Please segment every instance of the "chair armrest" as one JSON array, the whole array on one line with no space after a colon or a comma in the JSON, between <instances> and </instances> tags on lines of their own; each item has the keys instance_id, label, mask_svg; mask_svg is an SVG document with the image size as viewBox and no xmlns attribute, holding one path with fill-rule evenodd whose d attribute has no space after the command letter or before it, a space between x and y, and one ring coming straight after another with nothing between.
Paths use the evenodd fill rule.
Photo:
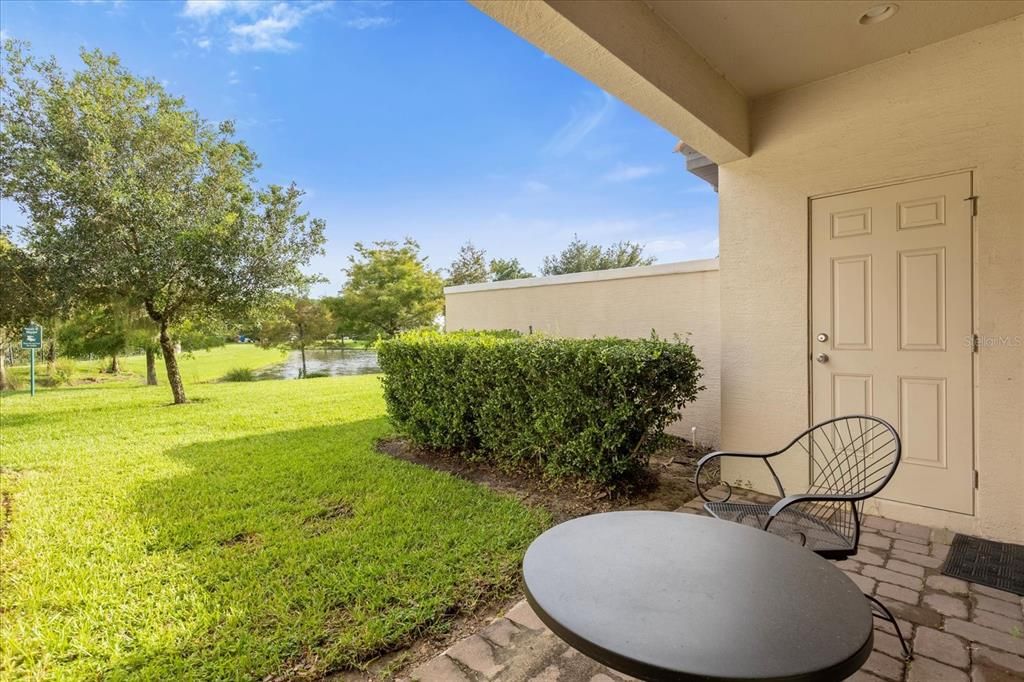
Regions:
<instances>
[{"instance_id":1,"label":"chair armrest","mask_svg":"<svg viewBox=\"0 0 1024 682\"><path fill-rule=\"evenodd\" d=\"M694 477L694 483L700 497L706 502L712 502L706 496L700 486L699 479L701 469L709 462L715 459L725 457L752 458L761 459L767 466L779 491L780 497L784 497L785 495L782 485L768 459L769 458L778 454L780 452L762 453L717 451L708 454L704 456L698 461ZM732 490L732 486L726 481L721 481L728 489L726 497L719 502L726 502L731 498Z\"/></svg>"},{"instance_id":2,"label":"chair armrest","mask_svg":"<svg viewBox=\"0 0 1024 682\"><path fill-rule=\"evenodd\" d=\"M745 452L715 451L704 456L699 460L698 465L699 466L705 462L717 457L733 457L756 458L766 459L781 453L779 452L761 453Z\"/></svg>"},{"instance_id":3,"label":"chair armrest","mask_svg":"<svg viewBox=\"0 0 1024 682\"><path fill-rule=\"evenodd\" d=\"M808 494L795 494L783 498L774 504L769 511L769 515L768 523L786 508L794 504L805 502L855 502L866 497L862 495L850 495Z\"/></svg>"}]
</instances>

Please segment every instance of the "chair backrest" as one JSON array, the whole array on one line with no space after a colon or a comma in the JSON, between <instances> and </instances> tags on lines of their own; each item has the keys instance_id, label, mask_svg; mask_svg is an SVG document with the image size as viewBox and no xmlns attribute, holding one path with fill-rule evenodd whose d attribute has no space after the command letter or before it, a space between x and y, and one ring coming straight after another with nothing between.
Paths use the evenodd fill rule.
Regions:
<instances>
[{"instance_id":1,"label":"chair backrest","mask_svg":"<svg viewBox=\"0 0 1024 682\"><path fill-rule=\"evenodd\" d=\"M895 473L901 457L901 441L893 425L876 417L861 415L834 417L815 425L794 440L810 457L810 485L807 493L818 495L847 496L855 499L844 502L829 502L816 505L812 513L848 540L855 549L859 539L859 524L864 500L878 494L892 478Z\"/></svg>"},{"instance_id":2,"label":"chair backrest","mask_svg":"<svg viewBox=\"0 0 1024 682\"><path fill-rule=\"evenodd\" d=\"M899 436L894 427L880 418L856 415L836 417L820 423L809 429L799 441L809 455L811 464L811 483L808 492L814 494L849 495L865 499L879 493L893 476L901 457L901 445Z\"/></svg>"}]
</instances>

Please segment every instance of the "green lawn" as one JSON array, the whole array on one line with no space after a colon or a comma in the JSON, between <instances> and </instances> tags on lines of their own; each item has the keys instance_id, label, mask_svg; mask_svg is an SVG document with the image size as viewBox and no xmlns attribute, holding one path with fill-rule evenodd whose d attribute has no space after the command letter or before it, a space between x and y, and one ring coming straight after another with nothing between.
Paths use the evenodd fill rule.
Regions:
<instances>
[{"instance_id":1,"label":"green lawn","mask_svg":"<svg viewBox=\"0 0 1024 682\"><path fill-rule=\"evenodd\" d=\"M241 368L257 369L283 361L287 355L280 350L262 348L253 344L228 344L221 347L181 354L178 359L183 379L186 383L205 382L222 378L230 369ZM110 363L110 358L75 361L76 371L72 381L76 383L88 381L140 383L145 381L145 355L133 355L120 358L122 374L115 376L103 373ZM29 383L29 365L23 364L13 367L9 370L19 389L27 391ZM166 375L162 357L157 356L158 381L166 387ZM44 377L46 369L45 362L37 358L37 379Z\"/></svg>"},{"instance_id":2,"label":"green lawn","mask_svg":"<svg viewBox=\"0 0 1024 682\"><path fill-rule=\"evenodd\" d=\"M523 549L549 521L544 515L472 484L376 453L373 442L389 431L376 375L303 380L189 385L190 405L170 406L167 386L114 385L44 390L33 399L23 393L2 396L2 492L9 505L0 552L0 674L4 679L259 679L271 673L295 676L355 665L444 623L447 616L514 585ZM213 378L235 364L236 358L199 365L204 354L196 353L194 378ZM236 347L229 352L250 353L252 347Z\"/></svg>"}]
</instances>

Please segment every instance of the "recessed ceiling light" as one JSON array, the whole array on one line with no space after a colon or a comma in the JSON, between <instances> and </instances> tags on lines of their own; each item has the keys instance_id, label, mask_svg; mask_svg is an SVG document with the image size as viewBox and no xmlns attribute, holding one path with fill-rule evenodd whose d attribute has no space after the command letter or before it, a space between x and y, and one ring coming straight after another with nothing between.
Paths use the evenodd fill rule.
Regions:
<instances>
[{"instance_id":1,"label":"recessed ceiling light","mask_svg":"<svg viewBox=\"0 0 1024 682\"><path fill-rule=\"evenodd\" d=\"M875 24L889 19L897 13L899 6L894 3L887 3L874 6L869 9L860 17L859 22L862 25L866 25Z\"/></svg>"}]
</instances>

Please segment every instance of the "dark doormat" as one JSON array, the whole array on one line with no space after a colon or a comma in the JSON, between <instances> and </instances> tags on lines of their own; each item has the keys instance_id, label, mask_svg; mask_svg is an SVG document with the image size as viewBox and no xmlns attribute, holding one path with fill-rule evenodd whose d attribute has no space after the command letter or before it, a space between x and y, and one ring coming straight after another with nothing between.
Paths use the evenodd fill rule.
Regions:
<instances>
[{"instance_id":1,"label":"dark doormat","mask_svg":"<svg viewBox=\"0 0 1024 682\"><path fill-rule=\"evenodd\" d=\"M991 541L967 535L957 534L953 539L950 551L942 569L942 574L1024 596L1024 546L1014 544Z\"/></svg>"}]
</instances>

